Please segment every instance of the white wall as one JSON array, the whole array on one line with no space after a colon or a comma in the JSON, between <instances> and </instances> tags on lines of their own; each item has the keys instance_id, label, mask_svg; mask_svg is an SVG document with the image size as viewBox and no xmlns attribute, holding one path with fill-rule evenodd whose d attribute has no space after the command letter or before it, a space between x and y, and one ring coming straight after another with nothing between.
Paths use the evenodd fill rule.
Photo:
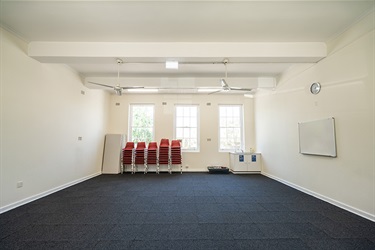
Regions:
<instances>
[{"instance_id":1,"label":"white wall","mask_svg":"<svg viewBox=\"0 0 375 250\"><path fill-rule=\"evenodd\" d=\"M84 87L78 74L66 66L54 64L42 64L27 56L27 44L4 30L0 30L1 34L1 147L0 186L0 212L5 211L47 193L100 173L103 150L104 136L107 130L109 95L101 91L90 90ZM17 188L17 182L23 181L23 188ZM85 95L81 95L81 90L85 90ZM78 141L79 135L84 140Z\"/></svg>"},{"instance_id":2,"label":"white wall","mask_svg":"<svg viewBox=\"0 0 375 250\"><path fill-rule=\"evenodd\" d=\"M255 99L255 123L257 147L262 154L263 166L263 173L274 178L324 199L373 220L375 219L375 163L374 158L375 146L374 73L375 69L374 60L374 12L343 34L329 43L330 53L325 59L316 64L302 65L292 68L280 77L276 90L270 93L264 92ZM322 119L335 116L336 124L337 158L303 155L298 153L298 122ZM309 85L315 81L319 81L323 87L319 95L309 94Z\"/></svg>"},{"instance_id":3,"label":"white wall","mask_svg":"<svg viewBox=\"0 0 375 250\"><path fill-rule=\"evenodd\" d=\"M218 104L242 104L244 108L245 142L245 148L248 152L250 147L254 147L255 143L254 128L253 99L246 98L242 95L200 95L169 94L165 95L134 95L112 96L110 107L110 133L117 133L128 134L128 118L129 104L134 103L150 103L155 104L155 140L159 143L162 138L173 139L173 134L174 104L198 104L200 113L200 152L183 153L183 161L184 171L207 171L207 166L212 165L218 165L229 166L229 153L218 153L218 126ZM206 104L211 102L211 107ZM212 141L206 141L209 137ZM162 105L163 101L168 104ZM118 106L114 105L117 103L121 104ZM188 170L184 167L188 165Z\"/></svg>"}]
</instances>

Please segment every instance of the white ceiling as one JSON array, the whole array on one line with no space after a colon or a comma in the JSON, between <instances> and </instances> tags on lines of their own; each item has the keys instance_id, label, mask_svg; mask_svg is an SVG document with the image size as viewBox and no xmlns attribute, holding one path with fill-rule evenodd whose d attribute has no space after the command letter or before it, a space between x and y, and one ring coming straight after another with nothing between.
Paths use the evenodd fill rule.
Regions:
<instances>
[{"instance_id":1,"label":"white ceiling","mask_svg":"<svg viewBox=\"0 0 375 250\"><path fill-rule=\"evenodd\" d=\"M218 79L225 75L222 61L228 57L228 77L234 79L232 86L249 87L262 87L260 78L275 77L295 63L314 63L325 56L321 51L321 45L338 35L374 8L374 0L364 1L357 0L353 1L281 1L155 1L54 1L10 1L1 1L0 18L2 27L13 32L30 43L29 55L42 62L68 64L82 75L83 81L89 87L98 88L87 83L88 80L113 85L117 82L117 69L116 58L122 58L125 63L120 66L120 83L127 86L138 85L153 87L168 86L181 82L188 82L191 87L203 87L218 86ZM166 70L164 63L166 59L174 59L181 62L178 70ZM177 84L176 87L185 86Z\"/></svg>"}]
</instances>

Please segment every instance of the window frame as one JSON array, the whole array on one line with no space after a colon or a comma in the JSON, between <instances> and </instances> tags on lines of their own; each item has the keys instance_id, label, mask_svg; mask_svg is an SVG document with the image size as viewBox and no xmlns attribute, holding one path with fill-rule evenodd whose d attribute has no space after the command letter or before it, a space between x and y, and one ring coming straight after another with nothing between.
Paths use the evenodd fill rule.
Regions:
<instances>
[{"instance_id":1,"label":"window frame","mask_svg":"<svg viewBox=\"0 0 375 250\"><path fill-rule=\"evenodd\" d=\"M155 104L151 103L131 103L129 104L128 123L128 136L127 140L133 142L134 140L132 132L133 130L132 121L133 123L133 107L138 106L148 106L152 107L153 112L152 117L152 136L151 141L154 141L155 137Z\"/></svg>"},{"instance_id":2,"label":"window frame","mask_svg":"<svg viewBox=\"0 0 375 250\"><path fill-rule=\"evenodd\" d=\"M197 147L195 148L185 148L181 147L182 152L200 152L200 114L199 105L197 104L175 104L174 111L174 116L173 123L174 121L173 128L173 137L177 139L178 139L176 135L177 135L177 108L180 107L196 107L196 117L197 123L196 125L197 135L196 141L197 139ZM187 128L191 128L193 127L189 127Z\"/></svg>"},{"instance_id":3,"label":"window frame","mask_svg":"<svg viewBox=\"0 0 375 250\"><path fill-rule=\"evenodd\" d=\"M244 137L245 139L244 130L244 109L243 104L219 104L218 107L218 151L221 152L230 152L243 151L244 149L245 144ZM239 107L240 115L240 147L238 148L232 148L222 149L221 146L221 128L220 119L221 121L220 108L222 107Z\"/></svg>"}]
</instances>

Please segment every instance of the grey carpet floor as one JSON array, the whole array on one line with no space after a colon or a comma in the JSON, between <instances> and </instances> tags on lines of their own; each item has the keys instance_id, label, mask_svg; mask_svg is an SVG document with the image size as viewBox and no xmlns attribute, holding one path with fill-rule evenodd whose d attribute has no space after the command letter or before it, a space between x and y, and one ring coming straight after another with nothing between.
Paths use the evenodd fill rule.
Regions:
<instances>
[{"instance_id":1,"label":"grey carpet floor","mask_svg":"<svg viewBox=\"0 0 375 250\"><path fill-rule=\"evenodd\" d=\"M261 175L223 175L203 173L157 174L145 174L102 175L91 179L0 215L0 249L206 249L354 249L375 249L375 223L353 214Z\"/></svg>"}]
</instances>

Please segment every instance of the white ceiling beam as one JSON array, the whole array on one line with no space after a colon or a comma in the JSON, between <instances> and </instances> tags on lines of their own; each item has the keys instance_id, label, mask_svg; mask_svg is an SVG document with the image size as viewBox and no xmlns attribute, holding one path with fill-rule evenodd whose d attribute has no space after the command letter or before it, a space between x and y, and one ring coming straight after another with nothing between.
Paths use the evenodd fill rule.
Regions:
<instances>
[{"instance_id":1,"label":"white ceiling beam","mask_svg":"<svg viewBox=\"0 0 375 250\"><path fill-rule=\"evenodd\" d=\"M126 43L104 42L30 42L28 46L28 55L33 58L41 62L52 63L85 63L106 62L113 63L113 58L125 58L130 61L163 61L167 58L181 59L186 58L194 59L215 58L221 60L224 58L231 58L240 62L290 62L294 63L298 62L305 63L316 62L323 58L327 55L327 51L326 44L321 42L294 42L272 43L218 43L214 42L208 43L183 43L179 42L173 43Z\"/></svg>"},{"instance_id":2,"label":"white ceiling beam","mask_svg":"<svg viewBox=\"0 0 375 250\"><path fill-rule=\"evenodd\" d=\"M167 88L185 89L193 88L197 88L202 86L215 88L216 87L220 87L219 82L219 78L215 77L198 78L192 77L180 77L176 78L162 77L150 77L144 78L140 77L134 78L130 77L117 79L116 77L110 77L106 78L98 77L84 77L84 85L85 85L91 88L106 89L102 87L97 85L93 85L89 82L99 83L114 86L118 84L121 86L137 86ZM232 86L247 88L274 88L276 85L276 79L272 77L250 77L244 78L232 77L228 80Z\"/></svg>"}]
</instances>

